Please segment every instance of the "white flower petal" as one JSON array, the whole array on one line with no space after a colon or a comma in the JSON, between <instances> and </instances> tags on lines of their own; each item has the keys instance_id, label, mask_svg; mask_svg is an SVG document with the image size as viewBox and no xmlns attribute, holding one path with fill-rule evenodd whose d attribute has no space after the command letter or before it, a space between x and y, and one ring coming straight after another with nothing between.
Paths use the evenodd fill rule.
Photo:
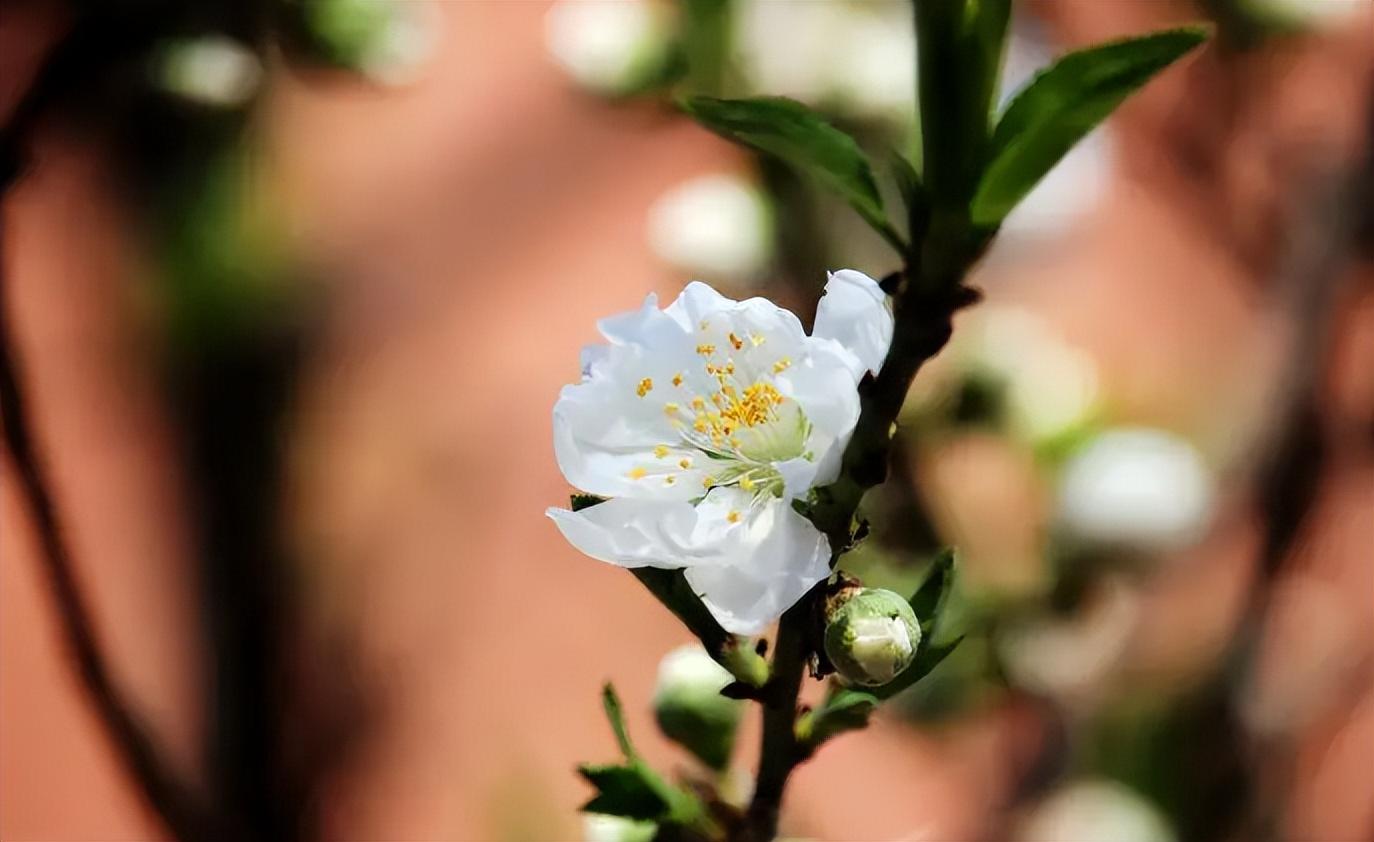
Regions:
<instances>
[{"instance_id":1,"label":"white flower petal","mask_svg":"<svg viewBox=\"0 0 1374 842\"><path fill-rule=\"evenodd\" d=\"M811 522L793 510L787 501L774 499L756 507L750 514L746 528L740 535L739 558L732 563L694 567L685 571L686 578L722 627L733 633L750 635L759 633L795 603L813 586L828 577L830 552L828 541Z\"/></svg>"},{"instance_id":2,"label":"white flower petal","mask_svg":"<svg viewBox=\"0 0 1374 842\"><path fill-rule=\"evenodd\" d=\"M858 365L853 357L831 340L808 340L808 353L801 363L790 368L777 378L779 390L802 406L812 427L807 444L814 470L809 487L827 484L836 480L843 450L847 444L860 415L860 404L854 370Z\"/></svg>"},{"instance_id":3,"label":"white flower petal","mask_svg":"<svg viewBox=\"0 0 1374 842\"><path fill-rule=\"evenodd\" d=\"M873 279L856 270L840 270L830 274L825 293L818 303L816 319L812 335L817 338L832 339L856 355L862 367L855 375L861 379L864 369L876 373L880 371L892 339L894 323L887 296Z\"/></svg>"},{"instance_id":4,"label":"white flower petal","mask_svg":"<svg viewBox=\"0 0 1374 842\"><path fill-rule=\"evenodd\" d=\"M682 550L692 545L692 537L697 530L698 516L693 506L688 502L615 498L576 512L555 508L546 511L568 541L585 554L602 561L628 568L643 567L680 568L700 561Z\"/></svg>"},{"instance_id":5,"label":"white flower petal","mask_svg":"<svg viewBox=\"0 0 1374 842\"><path fill-rule=\"evenodd\" d=\"M607 317L598 321L598 329L607 340L618 345L632 344L650 347L669 344L681 333L676 324L658 307L656 294L650 293L639 309Z\"/></svg>"}]
</instances>

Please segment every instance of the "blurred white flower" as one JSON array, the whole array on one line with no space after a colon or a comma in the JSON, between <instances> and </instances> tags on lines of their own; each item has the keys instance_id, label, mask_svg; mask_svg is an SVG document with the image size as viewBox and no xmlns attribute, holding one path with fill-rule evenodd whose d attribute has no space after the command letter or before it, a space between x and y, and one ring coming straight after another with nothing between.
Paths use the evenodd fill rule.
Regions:
<instances>
[{"instance_id":1,"label":"blurred white flower","mask_svg":"<svg viewBox=\"0 0 1374 842\"><path fill-rule=\"evenodd\" d=\"M739 4L739 51L741 64L756 93L785 96L816 106L824 106L854 117L879 120L904 127L914 122L915 41L908 4L891 0L869 0L865 2L816 2L812 0L748 0Z\"/></svg>"},{"instance_id":2,"label":"blurred white flower","mask_svg":"<svg viewBox=\"0 0 1374 842\"><path fill-rule=\"evenodd\" d=\"M758 276L767 266L773 253L773 228L771 211L762 191L743 178L728 174L713 174L693 179L676 186L657 200L648 213L648 237L651 247L662 259L676 267L711 278L746 279Z\"/></svg>"},{"instance_id":3,"label":"blurred white flower","mask_svg":"<svg viewBox=\"0 0 1374 842\"><path fill-rule=\"evenodd\" d=\"M1015 838L1019 842L1174 842L1176 836L1163 815L1150 803L1125 786L1106 779L1087 779L1065 785L1037 806L1022 824Z\"/></svg>"},{"instance_id":4,"label":"blurred white flower","mask_svg":"<svg viewBox=\"0 0 1374 842\"><path fill-rule=\"evenodd\" d=\"M881 120L900 126L913 125L915 112L916 47L915 36L910 20L911 11L907 2L867 2L842 7L849 10L836 21L836 28L831 31L831 44L836 45L828 52L824 93L842 111L852 116Z\"/></svg>"},{"instance_id":5,"label":"blurred white flower","mask_svg":"<svg viewBox=\"0 0 1374 842\"><path fill-rule=\"evenodd\" d=\"M1019 685L1073 704L1090 706L1129 643L1140 615L1139 595L1119 579L1103 579L1075 617L1065 620L1038 619L1011 623L998 638L998 648L1009 672Z\"/></svg>"},{"instance_id":6,"label":"blurred white flower","mask_svg":"<svg viewBox=\"0 0 1374 842\"><path fill-rule=\"evenodd\" d=\"M417 82L425 67L438 51L443 21L437 6L426 0L408 0L404 3L390 2L391 12L377 37L363 56L361 69L370 78L388 85L403 85Z\"/></svg>"},{"instance_id":7,"label":"blurred white flower","mask_svg":"<svg viewBox=\"0 0 1374 842\"><path fill-rule=\"evenodd\" d=\"M1288 24L1317 29L1340 27L1368 14L1374 7L1369 0L1248 0L1247 5L1257 13L1271 16Z\"/></svg>"},{"instance_id":8,"label":"blurred white flower","mask_svg":"<svg viewBox=\"0 0 1374 842\"><path fill-rule=\"evenodd\" d=\"M1085 352L1065 342L1054 328L1033 312L1019 308L988 306L981 311L967 333L967 339L959 340L958 354L970 370L993 379L1005 388L1004 405L1007 423L1014 434L1031 443L1048 441L1081 426L1091 418L1099 404L1097 368L1093 359Z\"/></svg>"},{"instance_id":9,"label":"blurred white flower","mask_svg":"<svg viewBox=\"0 0 1374 842\"><path fill-rule=\"evenodd\" d=\"M1073 455L1063 469L1059 492L1059 518L1061 525L1077 538L1091 543L1156 551L1175 549L1198 540L1209 522L1214 496L1213 477L1197 450L1183 439L1164 431L1140 428L1122 428L1100 434Z\"/></svg>"},{"instance_id":10,"label":"blurred white flower","mask_svg":"<svg viewBox=\"0 0 1374 842\"><path fill-rule=\"evenodd\" d=\"M842 453L859 415L858 383L867 371L880 369L894 326L886 297L874 280L854 270L832 272L809 337L795 315L760 297L736 303L701 282L690 283L674 303L662 311L651 294L641 309L600 321L599 328L610 344L585 349L582 382L564 388L553 411L555 450L560 469L571 484L585 492L613 498L577 512L551 508L548 513L572 544L591 557L626 567L680 568L724 629L741 634L756 634L829 573L827 539L790 502L837 478Z\"/></svg>"},{"instance_id":11,"label":"blurred white flower","mask_svg":"<svg viewBox=\"0 0 1374 842\"><path fill-rule=\"evenodd\" d=\"M716 693L734 680L733 676L707 653L703 647L697 644L686 644L671 651L660 660L654 698L664 698L683 692L694 692L704 688L707 692Z\"/></svg>"},{"instance_id":12,"label":"blurred white flower","mask_svg":"<svg viewBox=\"0 0 1374 842\"><path fill-rule=\"evenodd\" d=\"M552 57L579 83L599 93L615 94L627 91L667 60L670 42L669 21L659 6L649 0L559 0L548 11L545 18L545 43Z\"/></svg>"},{"instance_id":13,"label":"blurred white flower","mask_svg":"<svg viewBox=\"0 0 1374 842\"><path fill-rule=\"evenodd\" d=\"M734 681L734 677L711 657L700 644L687 644L671 651L660 662L653 702L656 720L665 736L684 747L710 768L721 770L728 766L743 705L742 701L721 695L720 691Z\"/></svg>"},{"instance_id":14,"label":"blurred white flower","mask_svg":"<svg viewBox=\"0 0 1374 842\"><path fill-rule=\"evenodd\" d=\"M616 816L592 813L583 814L583 842L650 842L657 832L657 826L652 822L638 821Z\"/></svg>"},{"instance_id":15,"label":"blurred white flower","mask_svg":"<svg viewBox=\"0 0 1374 842\"><path fill-rule=\"evenodd\" d=\"M170 44L161 55L158 77L163 88L183 98L207 105L228 108L245 104L257 92L263 76L263 68L258 56L247 46L231 38L216 35L176 41Z\"/></svg>"},{"instance_id":16,"label":"blurred white flower","mask_svg":"<svg viewBox=\"0 0 1374 842\"><path fill-rule=\"evenodd\" d=\"M416 81L425 65L436 53L443 21L437 6L429 0L317 0L306 6L310 24L338 61L360 72L373 81L388 85L402 85Z\"/></svg>"}]
</instances>

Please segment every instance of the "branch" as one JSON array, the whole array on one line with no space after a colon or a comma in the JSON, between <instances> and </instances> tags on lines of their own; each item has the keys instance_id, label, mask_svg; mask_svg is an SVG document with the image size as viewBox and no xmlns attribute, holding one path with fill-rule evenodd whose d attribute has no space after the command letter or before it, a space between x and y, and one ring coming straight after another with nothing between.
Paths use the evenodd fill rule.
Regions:
<instances>
[{"instance_id":1,"label":"branch","mask_svg":"<svg viewBox=\"0 0 1374 842\"><path fill-rule=\"evenodd\" d=\"M0 251L0 414L3 418L3 437L18 479L19 491L29 507L39 542L38 557L47 578L66 645L75 660L78 677L121 761L139 786L149 806L162 818L172 836L182 840L210 840L230 837L229 831L214 819L212 811L174 772L164 753L114 681L98 645L90 613L81 593L53 499L34 444L29 412L4 301L4 254ZM73 75L72 68L85 42L73 33L55 48L0 135L0 198L5 197L23 169L22 147L48 104L63 92Z\"/></svg>"},{"instance_id":2,"label":"branch","mask_svg":"<svg viewBox=\"0 0 1374 842\"><path fill-rule=\"evenodd\" d=\"M4 418L3 433L22 495L26 499L40 543L39 559L47 577L67 647L75 659L78 675L108 735L129 772L140 785L149 804L162 817L171 833L180 840L200 840L217 838L203 804L172 772L164 754L115 684L97 644L90 613L80 591L52 497L45 481L28 423L28 410L12 351L13 346L4 309L0 307L0 414Z\"/></svg>"}]
</instances>

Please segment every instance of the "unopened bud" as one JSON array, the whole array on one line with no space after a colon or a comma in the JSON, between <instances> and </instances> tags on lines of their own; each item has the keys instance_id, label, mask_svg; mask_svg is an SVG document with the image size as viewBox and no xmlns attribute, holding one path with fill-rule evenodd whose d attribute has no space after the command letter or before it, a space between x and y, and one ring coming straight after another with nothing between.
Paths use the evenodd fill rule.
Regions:
<instances>
[{"instance_id":1,"label":"unopened bud","mask_svg":"<svg viewBox=\"0 0 1374 842\"><path fill-rule=\"evenodd\" d=\"M734 680L733 676L716 662L699 645L688 645L670 652L660 663L654 701L656 719L664 735L685 748L710 768L723 769L728 765L741 712L742 702L721 695L720 691Z\"/></svg>"},{"instance_id":2,"label":"unopened bud","mask_svg":"<svg viewBox=\"0 0 1374 842\"><path fill-rule=\"evenodd\" d=\"M921 636L919 624L907 600L892 591L877 589L863 589L834 606L829 615L824 637L825 652L841 676L853 685L878 686L888 683L909 666L916 652Z\"/></svg>"}]
</instances>

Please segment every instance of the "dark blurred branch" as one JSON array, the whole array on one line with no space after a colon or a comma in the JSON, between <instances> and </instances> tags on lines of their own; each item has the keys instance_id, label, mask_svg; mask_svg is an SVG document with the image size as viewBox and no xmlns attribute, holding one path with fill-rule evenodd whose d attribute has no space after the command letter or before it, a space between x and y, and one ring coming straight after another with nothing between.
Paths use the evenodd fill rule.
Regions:
<instances>
[{"instance_id":1,"label":"dark blurred branch","mask_svg":"<svg viewBox=\"0 0 1374 842\"><path fill-rule=\"evenodd\" d=\"M173 772L165 754L114 682L96 640L96 635L63 535L54 501L49 491L28 423L29 416L4 308L0 308L0 413L3 417L4 439L17 475L20 490L29 507L40 544L39 558L48 581L65 642L75 660L78 676L119 756L141 789L149 805L163 818L169 831L180 840L201 840L217 838L208 810L194 792Z\"/></svg>"},{"instance_id":2,"label":"dark blurred branch","mask_svg":"<svg viewBox=\"0 0 1374 842\"><path fill-rule=\"evenodd\" d=\"M1231 649L1226 654L1211 704L1203 707L1212 723L1201 732L1210 736L1195 746L1195 757L1224 758L1232 766L1215 778L1221 791L1196 793L1205 806L1193 826L1183 828L1183 839L1241 838L1258 840L1274 837L1282 797L1281 780L1246 781L1246 753L1264 749L1250 744L1234 698L1235 684L1250 679L1274 583L1281 575L1315 503L1328 454L1321 405L1342 288L1351 275L1351 263L1362 256L1362 239L1374 218L1374 98L1366 103L1368 129L1358 160L1326 171L1316 180L1306 200L1293 210L1287 242L1270 290L1293 324L1292 346L1278 385L1278 405L1271 430L1260 448L1267 455L1255 478L1255 509L1262 525L1256 572ZM1222 797L1239 784L1241 798Z\"/></svg>"},{"instance_id":3,"label":"dark blurred branch","mask_svg":"<svg viewBox=\"0 0 1374 842\"><path fill-rule=\"evenodd\" d=\"M82 593L30 425L31 415L25 393L18 352L3 297L8 291L0 252L0 403L4 440L16 473L20 490L30 509L40 546L38 556L47 577L64 640L75 661L78 677L119 757L142 792L149 806L160 816L173 836L184 841L233 838L228 825L217 817L213 809L173 769L166 754L115 681L98 644L94 624ZM6 197L26 166L25 148L37 124L51 106L67 95L74 84L102 61L111 37L93 38L93 29L76 27L53 48L0 134L0 198Z\"/></svg>"}]
</instances>

